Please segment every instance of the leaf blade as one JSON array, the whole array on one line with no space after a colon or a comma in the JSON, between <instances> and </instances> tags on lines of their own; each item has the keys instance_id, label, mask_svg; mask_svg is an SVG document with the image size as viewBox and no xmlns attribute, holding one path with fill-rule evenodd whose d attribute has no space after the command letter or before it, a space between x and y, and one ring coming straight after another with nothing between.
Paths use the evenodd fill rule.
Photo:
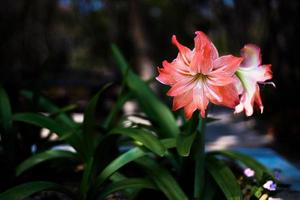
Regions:
<instances>
[{"instance_id":1,"label":"leaf blade","mask_svg":"<svg viewBox=\"0 0 300 200\"><path fill-rule=\"evenodd\" d=\"M142 129L130 128L116 128L112 130L111 129L110 134L121 134L132 138L137 141L141 143L147 148L155 153L160 156L162 156L166 153L166 149L163 144L159 141L157 137L156 137L151 133L147 131Z\"/></svg>"},{"instance_id":2,"label":"leaf blade","mask_svg":"<svg viewBox=\"0 0 300 200\"><path fill-rule=\"evenodd\" d=\"M146 83L139 78L133 71L129 69L128 65L125 59L116 45L112 45L112 52L115 59L117 63L119 68L123 75L127 75L126 82L127 86L133 93L133 94L137 99L144 112L149 116L154 123L158 125L160 132L161 136L166 138L167 137L175 137L180 132L175 119L172 113L168 107L159 100ZM128 74L127 72L128 69Z\"/></svg>"},{"instance_id":3,"label":"leaf blade","mask_svg":"<svg viewBox=\"0 0 300 200\"><path fill-rule=\"evenodd\" d=\"M177 182L169 172L165 169L158 165L155 161L149 158L144 157L136 161L137 163L145 169L145 170L156 185L158 189L162 191L169 200L186 200L188 199L186 195L181 188Z\"/></svg>"},{"instance_id":4,"label":"leaf blade","mask_svg":"<svg viewBox=\"0 0 300 200\"><path fill-rule=\"evenodd\" d=\"M22 200L30 196L35 193L46 190L53 190L64 191L61 186L55 183L49 182L39 181L35 181L37 182L30 182L16 186L0 194L0 199L3 200Z\"/></svg>"},{"instance_id":5,"label":"leaf blade","mask_svg":"<svg viewBox=\"0 0 300 200\"><path fill-rule=\"evenodd\" d=\"M256 177L259 181L263 178L263 174L265 173L269 175L271 177L273 177L272 173L270 173L268 169L260 163L253 158L244 154L238 152L227 150L221 150L223 151L219 151L211 152L211 154L219 154L232 159L234 160L238 160L245 164L248 167L255 171L255 175Z\"/></svg>"},{"instance_id":6,"label":"leaf blade","mask_svg":"<svg viewBox=\"0 0 300 200\"><path fill-rule=\"evenodd\" d=\"M223 161L219 160L212 156L207 156L206 163L207 168L210 173L220 188L223 192L227 200L242 200L242 194L239 186L234 175L231 171L226 165Z\"/></svg>"},{"instance_id":7,"label":"leaf blade","mask_svg":"<svg viewBox=\"0 0 300 200\"><path fill-rule=\"evenodd\" d=\"M54 159L61 158L77 159L77 158L76 154L71 152L59 150L47 150L49 151L42 152L34 155L30 157L17 166L16 171L16 175L18 176L29 169L43 162Z\"/></svg>"},{"instance_id":8,"label":"leaf blade","mask_svg":"<svg viewBox=\"0 0 300 200\"><path fill-rule=\"evenodd\" d=\"M70 134L71 130L66 128L62 126L60 126L60 124L50 118L39 114L33 113L19 113L14 115L13 116L13 120L27 123L38 126L42 128L46 128L53 132L57 134L61 137L67 136L67 134Z\"/></svg>"},{"instance_id":9,"label":"leaf blade","mask_svg":"<svg viewBox=\"0 0 300 200\"><path fill-rule=\"evenodd\" d=\"M118 191L132 188L139 189L156 189L155 185L148 180L147 179L137 178L128 178L123 180L115 182L111 184L103 190L102 190L100 195L98 198L98 200L103 200L108 195Z\"/></svg>"},{"instance_id":10,"label":"leaf blade","mask_svg":"<svg viewBox=\"0 0 300 200\"><path fill-rule=\"evenodd\" d=\"M105 167L101 173L97 176L96 181L96 187L100 186L104 181L119 169L125 165L145 155L147 153L140 148L136 147L122 154Z\"/></svg>"},{"instance_id":11,"label":"leaf blade","mask_svg":"<svg viewBox=\"0 0 300 200\"><path fill-rule=\"evenodd\" d=\"M73 120L71 120L69 116L63 112L61 112L62 110L52 102L48 99L42 96L38 96L38 100L37 104L51 114L56 114L56 115L55 119L60 122L64 123L65 125L69 127L73 127L77 125L76 124ZM30 91L24 90L20 92L24 97L30 100L33 100L34 98L34 94Z\"/></svg>"},{"instance_id":12,"label":"leaf blade","mask_svg":"<svg viewBox=\"0 0 300 200\"><path fill-rule=\"evenodd\" d=\"M7 94L0 84L0 123L5 131L8 131L12 126L12 114L11 107L8 95Z\"/></svg>"}]
</instances>

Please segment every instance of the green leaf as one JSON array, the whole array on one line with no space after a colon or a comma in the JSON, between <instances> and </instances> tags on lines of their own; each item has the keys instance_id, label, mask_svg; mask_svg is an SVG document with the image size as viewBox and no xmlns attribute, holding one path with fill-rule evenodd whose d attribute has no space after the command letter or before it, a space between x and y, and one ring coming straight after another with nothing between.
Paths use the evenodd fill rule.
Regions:
<instances>
[{"instance_id":1,"label":"green leaf","mask_svg":"<svg viewBox=\"0 0 300 200\"><path fill-rule=\"evenodd\" d=\"M42 152L34 155L30 157L17 166L16 171L16 175L18 176L25 171L43 162L54 159L60 158L77 159L77 158L76 154L68 151L58 150L47 150L49 151Z\"/></svg>"},{"instance_id":2,"label":"green leaf","mask_svg":"<svg viewBox=\"0 0 300 200\"><path fill-rule=\"evenodd\" d=\"M118 170L122 167L131 162L146 155L147 151L139 147L136 147L122 154L115 159L103 169L103 171L97 176L96 181L96 188L100 186L103 182ZM165 147L166 148L171 148L175 147L175 140L173 139L164 139L160 141Z\"/></svg>"},{"instance_id":3,"label":"green leaf","mask_svg":"<svg viewBox=\"0 0 300 200\"><path fill-rule=\"evenodd\" d=\"M147 148L155 153L160 156L163 156L166 152L166 150L162 143L157 139L158 138L148 131L142 129L130 128L115 128L110 131L110 134L121 134L132 138L137 141L141 143Z\"/></svg>"},{"instance_id":4,"label":"green leaf","mask_svg":"<svg viewBox=\"0 0 300 200\"><path fill-rule=\"evenodd\" d=\"M141 166L142 166L149 175L149 179L150 177L154 182L159 190L161 190L169 200L186 200L188 199L186 195L176 181L172 175L165 169L158 164L153 160L149 158L145 157L135 161Z\"/></svg>"},{"instance_id":5,"label":"green leaf","mask_svg":"<svg viewBox=\"0 0 300 200\"><path fill-rule=\"evenodd\" d=\"M50 118L39 114L31 113L20 113L13 115L13 121L19 121L31 124L38 126L42 128L46 128L55 133L58 134L61 139L64 138L68 137L71 134L72 130L66 128Z\"/></svg>"},{"instance_id":6,"label":"green leaf","mask_svg":"<svg viewBox=\"0 0 300 200\"><path fill-rule=\"evenodd\" d=\"M99 100L99 98L104 91L110 86L111 86L111 83L109 83L105 85L99 90L96 95L94 95L92 99L88 103L84 112L83 133L84 134L92 134L94 128L96 123L95 121L95 117L96 107Z\"/></svg>"},{"instance_id":7,"label":"green leaf","mask_svg":"<svg viewBox=\"0 0 300 200\"><path fill-rule=\"evenodd\" d=\"M69 112L77 108L78 106L75 104L72 104L65 106L61 108L57 111L56 112L52 112L49 116L53 117L58 116L64 113Z\"/></svg>"},{"instance_id":8,"label":"green leaf","mask_svg":"<svg viewBox=\"0 0 300 200\"><path fill-rule=\"evenodd\" d=\"M198 132L195 132L191 134L179 134L177 137L177 143L176 147L178 152L180 156L185 156L183 157L189 156L192 145L194 141L195 137L197 133Z\"/></svg>"},{"instance_id":9,"label":"green leaf","mask_svg":"<svg viewBox=\"0 0 300 200\"><path fill-rule=\"evenodd\" d=\"M85 164L84 169L81 182L80 189L81 195L81 199L86 199L87 193L88 192L91 179L92 172L93 168L93 158L92 158L86 163Z\"/></svg>"},{"instance_id":10,"label":"green leaf","mask_svg":"<svg viewBox=\"0 0 300 200\"><path fill-rule=\"evenodd\" d=\"M30 182L16 186L0 194L0 199L3 200L22 200L26 198L27 198L35 193L46 190L50 190L61 191L65 193L69 193L61 186L55 183L49 182L38 181L34 182Z\"/></svg>"},{"instance_id":11,"label":"green leaf","mask_svg":"<svg viewBox=\"0 0 300 200\"><path fill-rule=\"evenodd\" d=\"M236 179L233 173L232 172L226 165L223 161L219 160L212 156L207 156L206 163L207 168L210 173L216 182L217 184L223 192L227 200L242 200L242 195L239 184L238 184Z\"/></svg>"},{"instance_id":12,"label":"green leaf","mask_svg":"<svg viewBox=\"0 0 300 200\"><path fill-rule=\"evenodd\" d=\"M116 120L117 115L123 107L124 104L129 100L132 95L130 92L123 95L120 95L115 104L111 110L109 114L105 120L104 124L103 126L108 130L110 130L112 128L115 118Z\"/></svg>"},{"instance_id":13,"label":"green leaf","mask_svg":"<svg viewBox=\"0 0 300 200\"><path fill-rule=\"evenodd\" d=\"M122 154L111 162L100 174L96 179L96 188L100 186L105 180L122 167L127 164L134 160L135 160L147 154L146 153L146 152L140 148L138 147L136 147Z\"/></svg>"},{"instance_id":14,"label":"green leaf","mask_svg":"<svg viewBox=\"0 0 300 200\"><path fill-rule=\"evenodd\" d=\"M238 152L236 152L228 150L224 150L220 151L216 151L209 153L212 154L217 154L230 158L234 160L238 160L240 161L248 167L255 171L255 177L260 181L263 177L264 173L270 175L268 176L273 177L272 173L270 173L268 169L260 163L251 157Z\"/></svg>"},{"instance_id":15,"label":"green leaf","mask_svg":"<svg viewBox=\"0 0 300 200\"><path fill-rule=\"evenodd\" d=\"M139 78L132 70L128 70L129 69L128 65L123 56L116 45L112 45L112 49L113 55L117 63L119 68L124 76L126 75L126 82L127 86L133 93L133 94L137 99L141 107L150 119L151 118L152 122L158 126L160 135L165 138L170 137L174 137L179 134L179 129L175 119L172 113L168 107L160 101L146 83ZM129 73L126 73L127 69Z\"/></svg>"},{"instance_id":16,"label":"green leaf","mask_svg":"<svg viewBox=\"0 0 300 200\"><path fill-rule=\"evenodd\" d=\"M131 188L144 189L156 189L155 185L153 183L146 179L138 178L128 178L130 179L125 179L111 184L107 187L102 190L100 196L96 199L100 200L105 199L108 195L116 192L119 191Z\"/></svg>"},{"instance_id":17,"label":"green leaf","mask_svg":"<svg viewBox=\"0 0 300 200\"><path fill-rule=\"evenodd\" d=\"M73 128L76 126L76 123L67 115L63 112L62 113L62 109L57 106L49 100L44 97L40 96L38 96L37 100L38 100L37 104L48 112L51 114L49 115L56 115L55 119L60 122L64 123L67 126ZM33 101L34 99L34 94L30 91L23 90L21 93L24 97Z\"/></svg>"},{"instance_id":18,"label":"green leaf","mask_svg":"<svg viewBox=\"0 0 300 200\"><path fill-rule=\"evenodd\" d=\"M110 83L105 85L93 96L93 97L88 103L84 112L83 130L82 133L82 142L81 140L83 147L84 155L86 162L89 162L90 157L92 157L94 150L97 145L99 141L99 135L95 134L96 121L95 118L96 107L98 102L101 95L111 84Z\"/></svg>"},{"instance_id":19,"label":"green leaf","mask_svg":"<svg viewBox=\"0 0 300 200\"><path fill-rule=\"evenodd\" d=\"M178 152L180 156L185 156L183 157L189 156L190 152L191 149L195 139L195 137L197 134L197 129L199 122L199 112L195 112L190 120L185 123L183 127L183 133L178 134L176 143L177 152Z\"/></svg>"},{"instance_id":20,"label":"green leaf","mask_svg":"<svg viewBox=\"0 0 300 200\"><path fill-rule=\"evenodd\" d=\"M0 123L4 130L7 131L12 127L12 115L10 102L6 92L5 91L0 84Z\"/></svg>"}]
</instances>

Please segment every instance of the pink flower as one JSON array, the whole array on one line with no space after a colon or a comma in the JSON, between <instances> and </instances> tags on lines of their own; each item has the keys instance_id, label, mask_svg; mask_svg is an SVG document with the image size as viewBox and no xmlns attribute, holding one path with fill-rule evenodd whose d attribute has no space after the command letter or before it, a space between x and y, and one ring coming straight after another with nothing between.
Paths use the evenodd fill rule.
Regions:
<instances>
[{"instance_id":1,"label":"pink flower","mask_svg":"<svg viewBox=\"0 0 300 200\"><path fill-rule=\"evenodd\" d=\"M178 42L175 35L172 38L172 42L179 50L178 56L170 63L166 61L163 61L163 68L158 68L159 76L155 78L163 84L171 86L171 88L167 93L168 96L174 97L173 104L173 110L184 108L186 118L189 119L196 110L200 110L201 116L205 118L205 111L209 102L233 108L238 104L238 92L235 85L237 80L235 73L242 60L242 58L229 55L219 57L217 49L209 39L203 32L196 32L196 36L194 39L195 46L193 50L191 50Z\"/></svg>"},{"instance_id":2,"label":"pink flower","mask_svg":"<svg viewBox=\"0 0 300 200\"><path fill-rule=\"evenodd\" d=\"M235 113L239 113L245 110L246 116L251 116L253 113L253 105L256 104L259 106L261 113L263 112L263 106L262 101L260 95L260 89L258 83L265 83L265 81L272 78L271 64L265 65L261 65L261 58L260 49L258 46L251 44L247 44L241 50L241 54L244 59L236 73L237 76L240 80L240 84L237 85L239 92L241 95L240 99L240 103L235 108ZM268 82L274 86L275 86L273 82Z\"/></svg>"}]
</instances>

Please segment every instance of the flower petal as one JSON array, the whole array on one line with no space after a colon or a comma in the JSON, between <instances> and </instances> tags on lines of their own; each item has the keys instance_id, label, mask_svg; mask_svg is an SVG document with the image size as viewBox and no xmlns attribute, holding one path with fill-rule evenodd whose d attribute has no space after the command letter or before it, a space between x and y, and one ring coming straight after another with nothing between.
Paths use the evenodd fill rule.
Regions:
<instances>
[{"instance_id":1,"label":"flower petal","mask_svg":"<svg viewBox=\"0 0 300 200\"><path fill-rule=\"evenodd\" d=\"M171 88L167 93L168 96L176 96L181 95L190 90L195 86L194 82L192 78L188 78L184 79L180 81L173 85L172 86Z\"/></svg>"},{"instance_id":2,"label":"flower petal","mask_svg":"<svg viewBox=\"0 0 300 200\"><path fill-rule=\"evenodd\" d=\"M221 73L214 73L213 75L208 77L207 80L208 84L216 86L224 86L234 82L235 80L233 76L227 76Z\"/></svg>"},{"instance_id":3,"label":"flower petal","mask_svg":"<svg viewBox=\"0 0 300 200\"><path fill-rule=\"evenodd\" d=\"M258 83L256 86L256 90L254 98L254 103L255 103L259 106L261 114L263 113L264 107L262 103L261 97L260 94L260 89Z\"/></svg>"},{"instance_id":4,"label":"flower petal","mask_svg":"<svg viewBox=\"0 0 300 200\"><path fill-rule=\"evenodd\" d=\"M209 87L215 87L219 89L214 89L214 90L217 94L217 95L222 97L222 100L220 101L217 99L213 97L210 97L210 101L215 104L218 105L225 106L230 108L234 108L238 105L239 101L239 97L238 92L235 86L236 85L232 83L225 86L220 87L212 86Z\"/></svg>"},{"instance_id":5,"label":"flower petal","mask_svg":"<svg viewBox=\"0 0 300 200\"><path fill-rule=\"evenodd\" d=\"M231 55L227 55L218 58L213 61L213 65L214 69L210 74L219 73L221 72L229 76L232 76L237 70L239 66L243 59L244 58L238 57L236 57Z\"/></svg>"},{"instance_id":6,"label":"flower petal","mask_svg":"<svg viewBox=\"0 0 300 200\"><path fill-rule=\"evenodd\" d=\"M185 116L188 120L189 119L192 117L194 110L195 112L197 108L193 102L190 103L184 107L184 110Z\"/></svg>"},{"instance_id":7,"label":"flower petal","mask_svg":"<svg viewBox=\"0 0 300 200\"><path fill-rule=\"evenodd\" d=\"M217 49L211 41L212 53L212 59L214 60L218 58L219 56L218 50Z\"/></svg>"},{"instance_id":8,"label":"flower petal","mask_svg":"<svg viewBox=\"0 0 300 200\"><path fill-rule=\"evenodd\" d=\"M203 83L197 83L195 87L193 89L193 102L200 111L202 117L205 117L205 111L209 102L209 101L206 95Z\"/></svg>"},{"instance_id":9,"label":"flower petal","mask_svg":"<svg viewBox=\"0 0 300 200\"><path fill-rule=\"evenodd\" d=\"M246 44L241 50L241 54L244 59L242 63L241 62L241 67L246 67L259 66L261 63L261 57L260 48L257 46L253 44Z\"/></svg>"},{"instance_id":10,"label":"flower petal","mask_svg":"<svg viewBox=\"0 0 300 200\"><path fill-rule=\"evenodd\" d=\"M163 68L158 68L159 75L156 77L156 81L157 80L163 84L168 85L172 85L176 83L176 80L169 74L171 73L165 72L167 71Z\"/></svg>"},{"instance_id":11,"label":"flower petal","mask_svg":"<svg viewBox=\"0 0 300 200\"><path fill-rule=\"evenodd\" d=\"M195 46L193 58L192 58L190 66L191 66L191 71L195 73L200 73L205 74L209 73L212 69L213 67L212 62L213 64L213 56L216 56L215 48L212 47L211 42L207 36L202 32L198 31L194 40Z\"/></svg>"},{"instance_id":12,"label":"flower petal","mask_svg":"<svg viewBox=\"0 0 300 200\"><path fill-rule=\"evenodd\" d=\"M188 65L189 65L191 58L191 50L185 46L181 44L177 41L177 39L175 35L173 35L172 38L172 43L176 46L177 46L178 49L180 53L181 58L187 66Z\"/></svg>"},{"instance_id":13,"label":"flower petal","mask_svg":"<svg viewBox=\"0 0 300 200\"><path fill-rule=\"evenodd\" d=\"M179 109L187 105L191 102L192 102L193 98L193 96L192 91L187 91L187 92L181 95L177 96L174 97L173 101L173 105L172 110L174 111Z\"/></svg>"}]
</instances>

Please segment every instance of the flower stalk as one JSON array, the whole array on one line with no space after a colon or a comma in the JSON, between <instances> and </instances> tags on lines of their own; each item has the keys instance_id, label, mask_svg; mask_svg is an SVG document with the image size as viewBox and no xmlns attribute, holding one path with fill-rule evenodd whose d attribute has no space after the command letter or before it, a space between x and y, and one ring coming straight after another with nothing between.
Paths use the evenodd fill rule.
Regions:
<instances>
[{"instance_id":1,"label":"flower stalk","mask_svg":"<svg viewBox=\"0 0 300 200\"><path fill-rule=\"evenodd\" d=\"M205 182L205 172L204 174L205 168L205 134L206 122L206 118L201 118L203 117L199 116L199 124L198 126L200 130L197 133L195 140L195 156L194 154L195 162L195 168L194 187L194 199L196 200L200 200L203 195L203 191Z\"/></svg>"}]
</instances>

